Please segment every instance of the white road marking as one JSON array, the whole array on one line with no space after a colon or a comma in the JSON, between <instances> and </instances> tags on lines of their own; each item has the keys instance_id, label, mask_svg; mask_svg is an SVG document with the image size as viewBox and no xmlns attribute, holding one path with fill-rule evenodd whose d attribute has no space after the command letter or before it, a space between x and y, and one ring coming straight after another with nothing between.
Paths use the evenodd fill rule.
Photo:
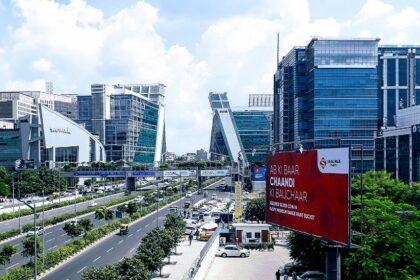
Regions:
<instances>
[{"instance_id":1,"label":"white road marking","mask_svg":"<svg viewBox=\"0 0 420 280\"><path fill-rule=\"evenodd\" d=\"M10 269L20 264L21 263L16 263L12 265L8 267L6 268L9 269Z\"/></svg>"},{"instance_id":2,"label":"white road marking","mask_svg":"<svg viewBox=\"0 0 420 280\"><path fill-rule=\"evenodd\" d=\"M49 250L51 250L57 247L57 245L54 246L48 249Z\"/></svg>"},{"instance_id":3,"label":"white road marking","mask_svg":"<svg viewBox=\"0 0 420 280\"><path fill-rule=\"evenodd\" d=\"M117 243L120 244L124 242L124 240L121 240Z\"/></svg>"},{"instance_id":4,"label":"white road marking","mask_svg":"<svg viewBox=\"0 0 420 280\"><path fill-rule=\"evenodd\" d=\"M45 241L48 242L55 240L55 238L52 238L52 239Z\"/></svg>"},{"instance_id":5,"label":"white road marking","mask_svg":"<svg viewBox=\"0 0 420 280\"><path fill-rule=\"evenodd\" d=\"M45 236L49 235L50 234L54 232L48 232L44 234L46 235Z\"/></svg>"},{"instance_id":6,"label":"white road marking","mask_svg":"<svg viewBox=\"0 0 420 280\"><path fill-rule=\"evenodd\" d=\"M124 257L120 259L119 262L121 262L124 258Z\"/></svg>"},{"instance_id":7,"label":"white road marking","mask_svg":"<svg viewBox=\"0 0 420 280\"><path fill-rule=\"evenodd\" d=\"M144 227L146 227L150 226L150 224L148 224Z\"/></svg>"},{"instance_id":8,"label":"white road marking","mask_svg":"<svg viewBox=\"0 0 420 280\"><path fill-rule=\"evenodd\" d=\"M128 238L132 236L134 234L130 234L129 236L128 234Z\"/></svg>"},{"instance_id":9,"label":"white road marking","mask_svg":"<svg viewBox=\"0 0 420 280\"><path fill-rule=\"evenodd\" d=\"M109 251L113 250L113 247L111 247L111 248L106 251L107 252L111 252Z\"/></svg>"},{"instance_id":10,"label":"white road marking","mask_svg":"<svg viewBox=\"0 0 420 280\"><path fill-rule=\"evenodd\" d=\"M140 227L138 230L135 231L137 232L141 231L141 229Z\"/></svg>"},{"instance_id":11,"label":"white road marking","mask_svg":"<svg viewBox=\"0 0 420 280\"><path fill-rule=\"evenodd\" d=\"M70 238L69 240L67 240L63 243L68 243L72 240Z\"/></svg>"},{"instance_id":12,"label":"white road marking","mask_svg":"<svg viewBox=\"0 0 420 280\"><path fill-rule=\"evenodd\" d=\"M92 261L95 262L102 257L100 256L98 257L97 258Z\"/></svg>"},{"instance_id":13,"label":"white road marking","mask_svg":"<svg viewBox=\"0 0 420 280\"><path fill-rule=\"evenodd\" d=\"M130 251L131 254L135 249L136 251L136 248L132 248Z\"/></svg>"},{"instance_id":14,"label":"white road marking","mask_svg":"<svg viewBox=\"0 0 420 280\"><path fill-rule=\"evenodd\" d=\"M68 234L65 233L61 235L59 236L66 236Z\"/></svg>"},{"instance_id":15,"label":"white road marking","mask_svg":"<svg viewBox=\"0 0 420 280\"><path fill-rule=\"evenodd\" d=\"M79 273L83 271L83 270L87 268L87 266L84 266L83 268L76 272Z\"/></svg>"}]
</instances>

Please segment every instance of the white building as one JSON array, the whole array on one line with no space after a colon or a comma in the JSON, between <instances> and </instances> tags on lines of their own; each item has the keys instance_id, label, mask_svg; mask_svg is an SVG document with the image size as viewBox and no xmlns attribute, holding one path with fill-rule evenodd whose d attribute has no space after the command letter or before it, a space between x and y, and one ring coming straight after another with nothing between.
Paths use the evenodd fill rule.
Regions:
<instances>
[{"instance_id":1,"label":"white building","mask_svg":"<svg viewBox=\"0 0 420 280\"><path fill-rule=\"evenodd\" d=\"M271 239L269 230L271 225L267 224L249 223L233 223L232 225L235 230L236 241L240 243L247 244L251 243L255 244L269 242Z\"/></svg>"},{"instance_id":2,"label":"white building","mask_svg":"<svg viewBox=\"0 0 420 280\"><path fill-rule=\"evenodd\" d=\"M196 154L194 153L187 153L186 156L186 160L189 161L195 161L196 159Z\"/></svg>"}]
</instances>

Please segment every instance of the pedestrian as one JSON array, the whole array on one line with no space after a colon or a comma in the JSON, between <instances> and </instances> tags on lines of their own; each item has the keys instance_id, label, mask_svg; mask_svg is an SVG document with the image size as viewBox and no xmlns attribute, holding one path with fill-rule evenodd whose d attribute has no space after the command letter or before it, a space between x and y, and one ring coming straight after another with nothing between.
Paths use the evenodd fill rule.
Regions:
<instances>
[{"instance_id":1,"label":"pedestrian","mask_svg":"<svg viewBox=\"0 0 420 280\"><path fill-rule=\"evenodd\" d=\"M297 275L296 271L293 271L292 274L292 280L297 280Z\"/></svg>"},{"instance_id":2,"label":"pedestrian","mask_svg":"<svg viewBox=\"0 0 420 280\"><path fill-rule=\"evenodd\" d=\"M278 269L275 274L276 278L276 280L280 280L281 272L280 274L280 269Z\"/></svg>"},{"instance_id":3,"label":"pedestrian","mask_svg":"<svg viewBox=\"0 0 420 280\"><path fill-rule=\"evenodd\" d=\"M197 241L199 238L199 229L196 229L195 233L196 239Z\"/></svg>"},{"instance_id":4,"label":"pedestrian","mask_svg":"<svg viewBox=\"0 0 420 280\"><path fill-rule=\"evenodd\" d=\"M288 280L289 279L288 274L286 271L284 273L283 280Z\"/></svg>"},{"instance_id":5,"label":"pedestrian","mask_svg":"<svg viewBox=\"0 0 420 280\"><path fill-rule=\"evenodd\" d=\"M191 246L192 241L193 239L193 235L192 230L189 235L189 245Z\"/></svg>"},{"instance_id":6,"label":"pedestrian","mask_svg":"<svg viewBox=\"0 0 420 280\"><path fill-rule=\"evenodd\" d=\"M186 215L186 211L185 208L183 214L185 215L183 215L185 219Z\"/></svg>"}]
</instances>

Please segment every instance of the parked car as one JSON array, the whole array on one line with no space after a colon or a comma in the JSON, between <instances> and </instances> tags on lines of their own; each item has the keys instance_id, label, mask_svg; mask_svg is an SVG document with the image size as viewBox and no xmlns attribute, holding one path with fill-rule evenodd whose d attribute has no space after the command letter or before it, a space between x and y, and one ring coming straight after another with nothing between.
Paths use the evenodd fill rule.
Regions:
<instances>
[{"instance_id":1,"label":"parked car","mask_svg":"<svg viewBox=\"0 0 420 280\"><path fill-rule=\"evenodd\" d=\"M323 273L319 271L307 271L302 274L303 275L298 276L298 279L313 280L324 280L326 279L324 273Z\"/></svg>"},{"instance_id":2,"label":"parked car","mask_svg":"<svg viewBox=\"0 0 420 280\"><path fill-rule=\"evenodd\" d=\"M37 227L31 229L27 232L27 236L42 235L44 233L44 229L41 227L37 226Z\"/></svg>"},{"instance_id":3,"label":"parked car","mask_svg":"<svg viewBox=\"0 0 420 280\"><path fill-rule=\"evenodd\" d=\"M228 245L226 246L218 249L217 253L216 251L216 256L227 257L249 257L250 255L250 251L246 249L243 249L235 245Z\"/></svg>"},{"instance_id":4,"label":"parked car","mask_svg":"<svg viewBox=\"0 0 420 280\"><path fill-rule=\"evenodd\" d=\"M192 194L189 190L186 195L186 198L191 198L192 196Z\"/></svg>"},{"instance_id":5,"label":"parked car","mask_svg":"<svg viewBox=\"0 0 420 280\"><path fill-rule=\"evenodd\" d=\"M297 275L301 275L303 273L308 269L306 268L300 264L296 262L289 262L284 265L284 267L281 267L279 268L283 273L286 272L290 275L294 272L298 273L297 274Z\"/></svg>"}]
</instances>

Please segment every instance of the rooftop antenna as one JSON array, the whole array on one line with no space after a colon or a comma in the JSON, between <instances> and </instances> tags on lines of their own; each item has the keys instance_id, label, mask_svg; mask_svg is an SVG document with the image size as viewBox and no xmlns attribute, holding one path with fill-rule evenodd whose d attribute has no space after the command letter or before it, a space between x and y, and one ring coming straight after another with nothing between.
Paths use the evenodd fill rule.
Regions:
<instances>
[{"instance_id":1,"label":"rooftop antenna","mask_svg":"<svg viewBox=\"0 0 420 280\"><path fill-rule=\"evenodd\" d=\"M279 61L279 31L277 34L277 62L276 69L278 67Z\"/></svg>"}]
</instances>

